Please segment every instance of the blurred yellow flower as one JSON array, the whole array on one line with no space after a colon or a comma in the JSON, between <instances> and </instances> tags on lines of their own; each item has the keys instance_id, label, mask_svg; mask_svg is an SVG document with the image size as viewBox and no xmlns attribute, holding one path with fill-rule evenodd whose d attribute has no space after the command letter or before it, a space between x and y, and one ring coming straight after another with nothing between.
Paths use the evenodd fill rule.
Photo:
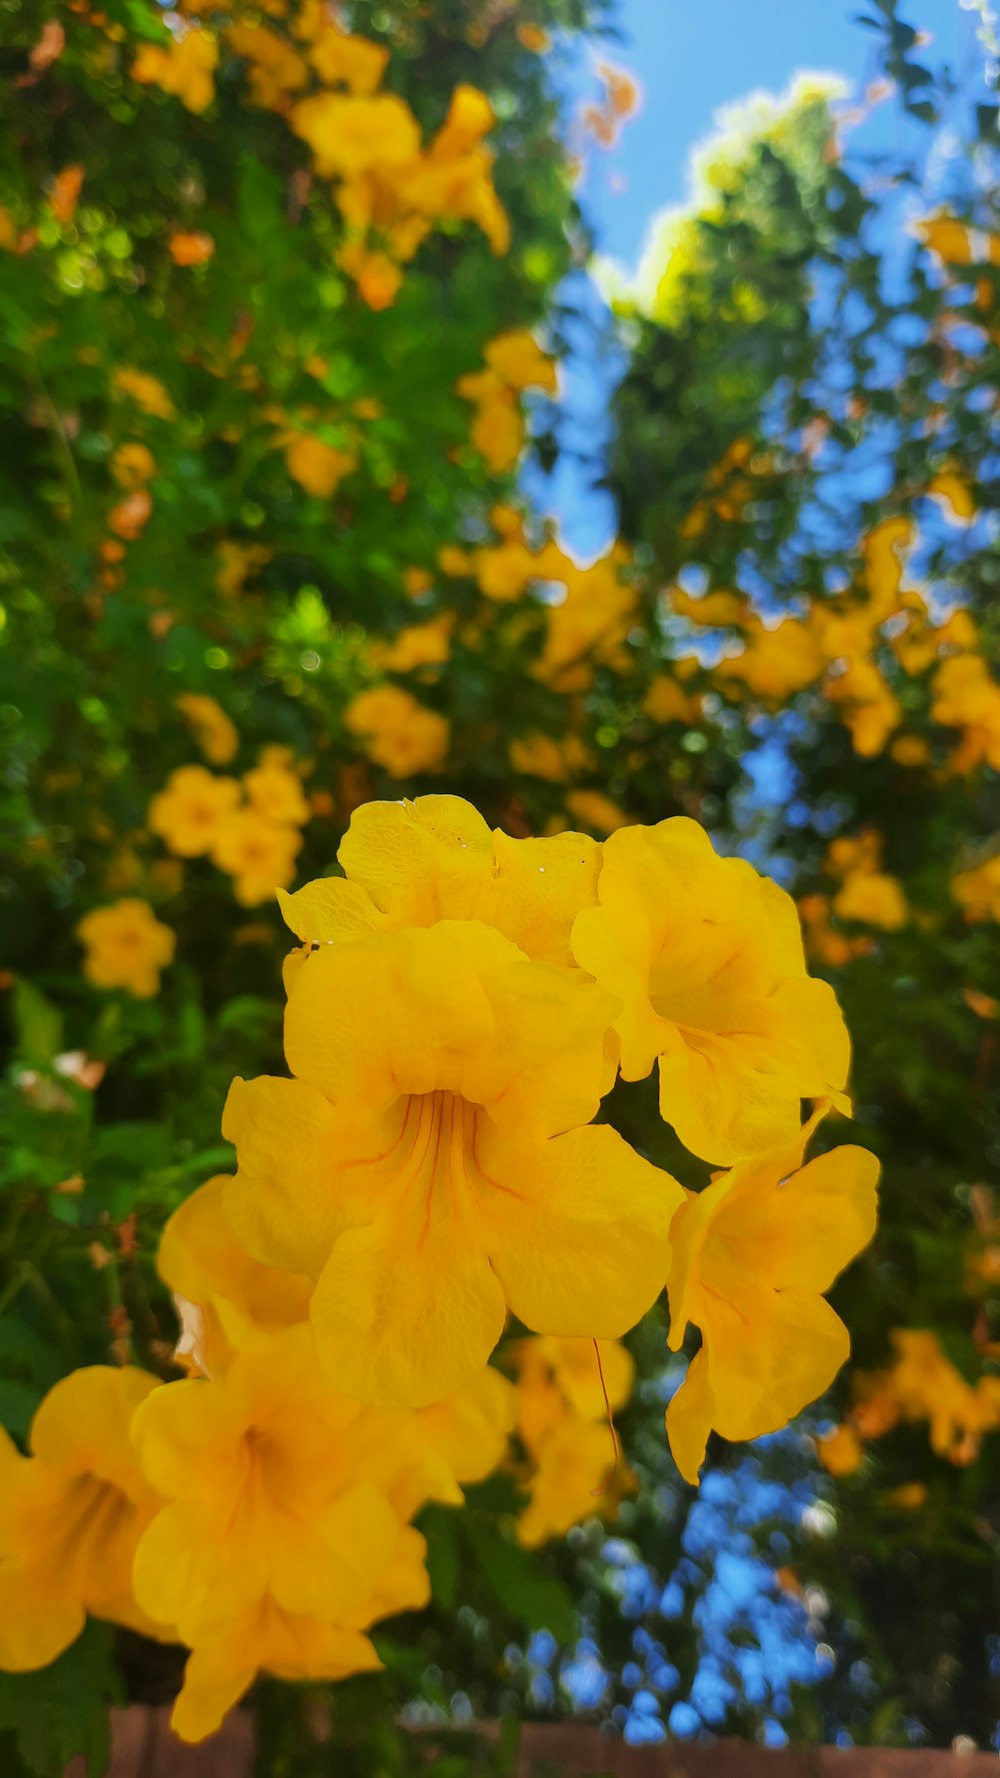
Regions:
<instances>
[{"instance_id":1,"label":"blurred yellow flower","mask_svg":"<svg viewBox=\"0 0 1000 1778\"><path fill-rule=\"evenodd\" d=\"M188 723L203 754L214 765L226 765L233 759L239 747L239 734L234 723L214 698L203 694L183 693L176 698L176 705Z\"/></svg>"},{"instance_id":2,"label":"blurred yellow flower","mask_svg":"<svg viewBox=\"0 0 1000 1778\"><path fill-rule=\"evenodd\" d=\"M46 1666L78 1637L88 1613L142 1631L152 1628L132 1599L131 1570L136 1544L159 1504L155 1493L142 1474L128 1441L133 1410L156 1388L156 1379L137 1369L94 1366L75 1371L52 1387L34 1416L29 1442L30 1456L22 1456L6 1433L0 1430L0 1669L18 1672Z\"/></svg>"},{"instance_id":3,"label":"blurred yellow flower","mask_svg":"<svg viewBox=\"0 0 1000 1778\"><path fill-rule=\"evenodd\" d=\"M265 820L279 824L304 825L311 817L312 811L303 791L300 777L289 765L279 760L262 760L258 765L245 773L242 780L251 808Z\"/></svg>"},{"instance_id":4,"label":"blurred yellow flower","mask_svg":"<svg viewBox=\"0 0 1000 1778\"><path fill-rule=\"evenodd\" d=\"M132 79L145 84L155 84L168 93L179 98L188 110L198 114L207 109L215 96L214 73L219 57L218 46L214 37L207 30L188 24L166 49L154 44L142 44L131 68Z\"/></svg>"},{"instance_id":5,"label":"blurred yellow flower","mask_svg":"<svg viewBox=\"0 0 1000 1778\"><path fill-rule=\"evenodd\" d=\"M263 818L252 806L231 812L220 824L212 841L211 856L217 867L233 877L233 894L241 906L257 906L271 900L277 888L286 888L295 875L295 860L302 846L302 836L294 827L278 824Z\"/></svg>"},{"instance_id":6,"label":"blurred yellow flower","mask_svg":"<svg viewBox=\"0 0 1000 1778\"><path fill-rule=\"evenodd\" d=\"M387 684L360 693L345 710L344 721L348 731L360 739L370 758L384 767L392 777L403 778L439 768L446 757L450 732L447 720L421 703L401 687Z\"/></svg>"},{"instance_id":7,"label":"blurred yellow flower","mask_svg":"<svg viewBox=\"0 0 1000 1778\"><path fill-rule=\"evenodd\" d=\"M164 840L171 852L180 857L195 857L211 852L222 826L236 809L240 796L240 787L234 779L213 774L202 766L185 766L171 773L163 790L156 794L150 802L147 819L150 830Z\"/></svg>"},{"instance_id":8,"label":"blurred yellow flower","mask_svg":"<svg viewBox=\"0 0 1000 1778\"><path fill-rule=\"evenodd\" d=\"M285 443L285 459L289 474L314 498L329 499L344 478L356 470L358 463L356 455L349 450L335 448L321 439L308 434L292 434Z\"/></svg>"},{"instance_id":9,"label":"blurred yellow flower","mask_svg":"<svg viewBox=\"0 0 1000 1778\"><path fill-rule=\"evenodd\" d=\"M85 948L84 973L88 980L102 988L123 988L138 998L151 998L159 992L161 970L173 960L176 942L175 934L169 927L158 921L147 903L137 898L125 898L109 906L91 910L76 926L77 935Z\"/></svg>"}]
</instances>

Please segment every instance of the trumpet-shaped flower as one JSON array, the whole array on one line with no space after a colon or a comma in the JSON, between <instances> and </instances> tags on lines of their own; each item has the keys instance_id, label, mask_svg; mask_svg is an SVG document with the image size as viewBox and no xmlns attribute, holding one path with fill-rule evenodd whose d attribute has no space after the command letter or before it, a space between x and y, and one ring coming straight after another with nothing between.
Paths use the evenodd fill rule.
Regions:
<instances>
[{"instance_id":1,"label":"trumpet-shaped flower","mask_svg":"<svg viewBox=\"0 0 1000 1778\"><path fill-rule=\"evenodd\" d=\"M140 998L152 998L159 990L161 969L173 960L176 942L174 931L156 919L148 903L136 898L125 898L110 906L92 910L77 925L77 934L85 948L84 973L89 981L102 988L120 987Z\"/></svg>"},{"instance_id":2,"label":"trumpet-shaped flower","mask_svg":"<svg viewBox=\"0 0 1000 1778\"><path fill-rule=\"evenodd\" d=\"M192 1652L186 1665L183 1686L171 1712L171 1727L184 1742L197 1743L218 1730L225 1716L262 1672L287 1681L335 1681L360 1672L376 1670L382 1665L370 1639L359 1630L283 1610L269 1594L246 1609L237 1620ZM422 1594L385 1611L426 1603L426 1582Z\"/></svg>"},{"instance_id":3,"label":"trumpet-shaped flower","mask_svg":"<svg viewBox=\"0 0 1000 1778\"><path fill-rule=\"evenodd\" d=\"M830 985L807 977L797 912L789 895L742 860L718 858L704 830L681 816L650 828L626 826L605 840L597 907L581 912L573 928L573 949L578 962L625 1003L618 1020L623 1077L643 1079L658 1060L661 1113L692 1154L722 1164L790 1140L799 1128L800 1098L826 1096L845 1087L850 1041Z\"/></svg>"},{"instance_id":4,"label":"trumpet-shaped flower","mask_svg":"<svg viewBox=\"0 0 1000 1778\"><path fill-rule=\"evenodd\" d=\"M671 1319L669 1346L678 1351L690 1322L702 1329L702 1347L690 1363L686 1379L667 1409L666 1423L672 1452L683 1477L695 1484L711 1429L738 1442L778 1430L827 1388L850 1353L849 1331L823 1297L837 1276L873 1237L879 1164L868 1151L845 1145L801 1165L804 1148L825 1106L790 1144L740 1163L684 1202L671 1227L673 1250L668 1286Z\"/></svg>"},{"instance_id":5,"label":"trumpet-shaped flower","mask_svg":"<svg viewBox=\"0 0 1000 1778\"><path fill-rule=\"evenodd\" d=\"M0 1431L0 1669L20 1672L45 1666L75 1640L88 1613L148 1632L150 1625L132 1601L131 1566L138 1539L158 1506L156 1495L142 1475L128 1440L133 1410L156 1388L156 1379L137 1369L96 1366L77 1370L56 1384L39 1407L31 1427L29 1458L21 1455L6 1434Z\"/></svg>"},{"instance_id":6,"label":"trumpet-shaped flower","mask_svg":"<svg viewBox=\"0 0 1000 1778\"><path fill-rule=\"evenodd\" d=\"M175 1625L184 1641L196 1647L227 1633L248 1612L269 1598L285 1613L363 1628L373 1595L399 1553L404 1523L389 1497L395 1482L404 1487L409 1511L433 1492L432 1466L421 1464L419 1438L412 1418L380 1416L373 1427L367 1411L335 1390L318 1365L309 1325L285 1328L236 1355L222 1379L181 1381L159 1388L135 1416L132 1436L145 1474L166 1502L144 1533L137 1549L133 1575L136 1599L152 1619Z\"/></svg>"},{"instance_id":7,"label":"trumpet-shaped flower","mask_svg":"<svg viewBox=\"0 0 1000 1778\"><path fill-rule=\"evenodd\" d=\"M384 767L392 777L403 778L424 771L433 771L442 764L448 748L449 726L447 719L421 703L400 686L385 684L360 693L345 711L344 722L350 732L359 737L371 759Z\"/></svg>"},{"instance_id":8,"label":"trumpet-shaped flower","mask_svg":"<svg viewBox=\"0 0 1000 1778\"><path fill-rule=\"evenodd\" d=\"M148 822L151 831L164 839L171 853L183 857L202 856L211 850L223 824L236 808L240 798L239 784L230 777L216 775L201 766L186 766L172 772L164 789L154 796L149 805Z\"/></svg>"},{"instance_id":9,"label":"trumpet-shaped flower","mask_svg":"<svg viewBox=\"0 0 1000 1778\"><path fill-rule=\"evenodd\" d=\"M618 1002L576 974L534 963L497 931L478 922L442 920L430 929L378 933L314 949L292 980L285 1030L286 1057L297 1078L233 1083L223 1128L238 1150L239 1172L226 1190L226 1214L254 1256L316 1278L311 1314L322 1359L338 1385L359 1399L391 1406L425 1405L459 1387L485 1364L501 1333L508 1305L531 1329L567 1335L617 1337L644 1313L663 1285L670 1218L681 1196L677 1183L641 1158L609 1126L587 1128L610 1081L605 1039Z\"/></svg>"},{"instance_id":10,"label":"trumpet-shaped flower","mask_svg":"<svg viewBox=\"0 0 1000 1778\"><path fill-rule=\"evenodd\" d=\"M234 878L233 893L242 906L256 906L270 900L276 887L287 885L295 875L295 859L302 846L302 835L294 828L267 820L253 807L236 810L220 825L212 847L212 862Z\"/></svg>"},{"instance_id":11,"label":"trumpet-shaped flower","mask_svg":"<svg viewBox=\"0 0 1000 1778\"><path fill-rule=\"evenodd\" d=\"M225 1176L216 1176L189 1196L170 1217L161 1234L157 1259L158 1272L177 1298L185 1328L177 1357L188 1358L209 1377L223 1373L235 1350L246 1346L255 1334L271 1332L307 1320L311 1281L305 1276L262 1265L239 1244L226 1216L224 1206Z\"/></svg>"},{"instance_id":12,"label":"trumpet-shaped flower","mask_svg":"<svg viewBox=\"0 0 1000 1778\"><path fill-rule=\"evenodd\" d=\"M589 836L568 833L545 839L516 840L490 827L471 804L452 796L425 796L412 801L366 803L356 810L337 854L348 880L329 878L310 883L294 895L279 897L287 923L303 942L317 942L391 928L432 926L438 919L477 920L494 926L534 960L571 965L570 932L576 914L595 900L601 850Z\"/></svg>"},{"instance_id":13,"label":"trumpet-shaped flower","mask_svg":"<svg viewBox=\"0 0 1000 1778\"><path fill-rule=\"evenodd\" d=\"M610 1485L615 1466L615 1450L608 1424L570 1420L557 1427L544 1444L528 1486L529 1502L517 1521L516 1536L524 1548L537 1548L602 1510L602 1504L615 1506L622 1491L626 1491L634 1484L628 1471L619 1480L617 1496Z\"/></svg>"}]
</instances>

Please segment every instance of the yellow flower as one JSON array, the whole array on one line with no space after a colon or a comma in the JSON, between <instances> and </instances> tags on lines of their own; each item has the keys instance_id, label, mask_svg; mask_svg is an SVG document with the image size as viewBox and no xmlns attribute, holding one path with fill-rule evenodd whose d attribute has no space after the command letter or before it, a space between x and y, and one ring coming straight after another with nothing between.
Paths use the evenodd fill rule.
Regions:
<instances>
[{"instance_id":1,"label":"yellow flower","mask_svg":"<svg viewBox=\"0 0 1000 1778\"><path fill-rule=\"evenodd\" d=\"M234 758L239 746L239 735L235 725L216 700L206 695L185 692L176 698L176 705L188 722L205 757L214 765L226 765Z\"/></svg>"},{"instance_id":2,"label":"yellow flower","mask_svg":"<svg viewBox=\"0 0 1000 1778\"><path fill-rule=\"evenodd\" d=\"M321 177L354 176L372 171L385 172L416 160L421 148L419 125L408 105L396 95L361 96L318 93L299 101L290 112L291 127L312 148L315 170Z\"/></svg>"},{"instance_id":3,"label":"yellow flower","mask_svg":"<svg viewBox=\"0 0 1000 1778\"><path fill-rule=\"evenodd\" d=\"M404 778L440 767L447 754L450 732L447 719L423 705L401 687L386 684L360 693L345 710L344 723L350 732L360 738L370 758L384 767L392 777Z\"/></svg>"},{"instance_id":4,"label":"yellow flower","mask_svg":"<svg viewBox=\"0 0 1000 1778\"><path fill-rule=\"evenodd\" d=\"M499 1467L506 1453L515 1420L516 1399L514 1386L494 1368L487 1366L462 1388L441 1401L416 1410L416 1422L428 1449L443 1461L447 1471L457 1484L482 1481Z\"/></svg>"},{"instance_id":5,"label":"yellow flower","mask_svg":"<svg viewBox=\"0 0 1000 1778\"><path fill-rule=\"evenodd\" d=\"M567 777L592 768L593 758L583 742L573 734L565 735L560 741L539 731L510 742L508 752L514 771L556 782L565 781Z\"/></svg>"},{"instance_id":6,"label":"yellow flower","mask_svg":"<svg viewBox=\"0 0 1000 1778\"><path fill-rule=\"evenodd\" d=\"M273 109L280 108L286 94L300 90L309 83L309 72L306 62L287 40L259 22L236 20L228 26L226 33L228 45L235 55L246 60L249 65L249 81L255 103L263 108Z\"/></svg>"},{"instance_id":7,"label":"yellow flower","mask_svg":"<svg viewBox=\"0 0 1000 1778\"><path fill-rule=\"evenodd\" d=\"M116 392L132 401L144 412L154 417L170 420L176 417L176 410L162 383L150 374L129 366L120 366L114 374L113 383Z\"/></svg>"},{"instance_id":8,"label":"yellow flower","mask_svg":"<svg viewBox=\"0 0 1000 1778\"><path fill-rule=\"evenodd\" d=\"M262 761L258 766L244 774L243 783L252 809L264 819L270 822L300 826L305 824L311 817L310 805L305 797L299 775L286 764L279 761L269 762Z\"/></svg>"},{"instance_id":9,"label":"yellow flower","mask_svg":"<svg viewBox=\"0 0 1000 1778\"><path fill-rule=\"evenodd\" d=\"M631 823L633 819L619 805L601 792L593 789L580 789L571 792L565 797L566 808L573 817L603 834L608 835Z\"/></svg>"},{"instance_id":10,"label":"yellow flower","mask_svg":"<svg viewBox=\"0 0 1000 1778\"><path fill-rule=\"evenodd\" d=\"M616 1411L627 1403L634 1383L635 1366L628 1350L618 1342L539 1336L519 1342L512 1353L518 1372L516 1419L518 1435L527 1450L537 1461L552 1434L569 1420L601 1421L606 1426L608 1410Z\"/></svg>"},{"instance_id":11,"label":"yellow flower","mask_svg":"<svg viewBox=\"0 0 1000 1778\"><path fill-rule=\"evenodd\" d=\"M428 929L378 933L316 948L293 978L286 1017L285 1052L296 1078L233 1083L223 1129L237 1147L239 1171L226 1193L226 1209L239 1237L257 1257L316 1277L311 1313L322 1359L338 1384L360 1398L387 1406L421 1405L445 1397L485 1364L502 1331L508 1305L531 1329L569 1335L616 1337L639 1318L663 1286L669 1220L681 1188L635 1153L609 1126L586 1128L608 1083L605 1038L616 1002L578 975L531 962L508 939L481 923L445 920Z\"/></svg>"},{"instance_id":12,"label":"yellow flower","mask_svg":"<svg viewBox=\"0 0 1000 1778\"><path fill-rule=\"evenodd\" d=\"M385 672L408 673L420 667L442 665L449 659L454 618L452 613L442 613L429 622L405 627L392 640L371 644L371 656L376 665Z\"/></svg>"},{"instance_id":13,"label":"yellow flower","mask_svg":"<svg viewBox=\"0 0 1000 1778\"><path fill-rule=\"evenodd\" d=\"M653 827L624 827L605 840L597 907L581 912L573 928L573 948L578 963L625 1003L617 1022L624 1079L643 1079L658 1059L661 1113L693 1155L723 1164L789 1140L799 1128L800 1099L825 1095L845 1087L850 1043L832 988L806 975L799 922L792 898L742 860L718 858L703 828L680 816Z\"/></svg>"},{"instance_id":14,"label":"yellow flower","mask_svg":"<svg viewBox=\"0 0 1000 1778\"><path fill-rule=\"evenodd\" d=\"M183 35L174 39L167 49L149 43L141 46L131 69L132 78L141 83L158 85L166 92L179 98L185 107L196 114L206 110L215 96L213 74L218 62L218 47L214 37L201 28L187 26Z\"/></svg>"},{"instance_id":15,"label":"yellow flower","mask_svg":"<svg viewBox=\"0 0 1000 1778\"><path fill-rule=\"evenodd\" d=\"M239 786L234 779L214 775L201 766L189 766L176 769L168 779L166 787L151 799L148 814L148 824L151 831L163 839L171 852L180 857L194 857L208 853L214 845L223 823L229 819L239 800Z\"/></svg>"},{"instance_id":16,"label":"yellow flower","mask_svg":"<svg viewBox=\"0 0 1000 1778\"><path fill-rule=\"evenodd\" d=\"M233 893L241 906L257 906L270 900L276 888L286 888L295 875L295 860L302 846L302 835L292 827L279 825L265 819L252 807L231 813L219 826L212 845L212 859L216 866L234 878Z\"/></svg>"},{"instance_id":17,"label":"yellow flower","mask_svg":"<svg viewBox=\"0 0 1000 1778\"><path fill-rule=\"evenodd\" d=\"M601 849L588 836L566 833L553 838L514 840L499 830L491 832L483 817L462 798L428 795L412 802L369 802L355 810L337 855L348 880L328 877L307 885L293 896L279 896L285 918L292 931L306 944L405 926L430 927L438 920L476 920L495 927L535 961L572 966L570 931L576 914L595 900Z\"/></svg>"},{"instance_id":18,"label":"yellow flower","mask_svg":"<svg viewBox=\"0 0 1000 1778\"><path fill-rule=\"evenodd\" d=\"M988 665L980 655L960 654L944 660L934 675L931 715L934 722L964 730L964 744L955 763L958 769L966 770L983 761L1000 771L1000 685L992 678Z\"/></svg>"},{"instance_id":19,"label":"yellow flower","mask_svg":"<svg viewBox=\"0 0 1000 1778\"><path fill-rule=\"evenodd\" d=\"M379 86L389 57L387 48L359 36L345 33L328 23L314 41L309 53L309 60L327 86L343 85L359 97L370 97Z\"/></svg>"},{"instance_id":20,"label":"yellow flower","mask_svg":"<svg viewBox=\"0 0 1000 1778\"><path fill-rule=\"evenodd\" d=\"M133 1578L136 1598L151 1619L174 1626L195 1652L173 1723L189 1739L203 1735L251 1684L259 1667L295 1678L331 1669L335 1675L377 1665L370 1643L357 1633L390 1611L427 1602L423 1541L403 1521L432 1491L415 1421L373 1414L334 1390L318 1366L309 1326L296 1326L260 1339L236 1355L222 1379L168 1384L148 1399L134 1417L133 1438L144 1472L166 1503L148 1526L136 1551ZM406 1514L393 1502L398 1488L407 1502Z\"/></svg>"},{"instance_id":21,"label":"yellow flower","mask_svg":"<svg viewBox=\"0 0 1000 1778\"><path fill-rule=\"evenodd\" d=\"M739 654L723 659L715 670L717 678L725 681L740 680L757 696L769 701L783 700L813 683L827 665L824 653L816 638L802 621L788 617L772 628L766 627L758 618L750 616L742 624L747 643Z\"/></svg>"},{"instance_id":22,"label":"yellow flower","mask_svg":"<svg viewBox=\"0 0 1000 1778\"><path fill-rule=\"evenodd\" d=\"M88 980L102 988L124 988L136 997L151 998L159 992L161 969L172 961L177 941L171 929L157 920L148 904L140 899L125 898L110 906L92 910L79 922L76 931L85 948L84 973Z\"/></svg>"},{"instance_id":23,"label":"yellow flower","mask_svg":"<svg viewBox=\"0 0 1000 1778\"><path fill-rule=\"evenodd\" d=\"M75 1371L55 1385L38 1408L31 1429L29 1458L21 1455L6 1434L0 1430L0 1670L25 1671L45 1666L74 1641L82 1629L87 1613L138 1629L149 1628L132 1600L131 1569L137 1541L159 1502L142 1475L128 1442L132 1412L156 1385L156 1379L137 1369L96 1366Z\"/></svg>"},{"instance_id":24,"label":"yellow flower","mask_svg":"<svg viewBox=\"0 0 1000 1778\"><path fill-rule=\"evenodd\" d=\"M896 1329L890 1334L897 1358L888 1378L891 1391L905 1419L929 1421L930 1444L935 1453L958 1465L965 1465L976 1458L983 1434L1000 1428L1000 1378L984 1376L974 1385L968 1382L946 1356L934 1331L921 1329Z\"/></svg>"},{"instance_id":25,"label":"yellow flower","mask_svg":"<svg viewBox=\"0 0 1000 1778\"><path fill-rule=\"evenodd\" d=\"M381 1662L369 1638L357 1630L286 1611L267 1594L230 1625L193 1651L186 1664L183 1687L173 1706L170 1721L175 1734L185 1742L196 1743L217 1732L228 1713L261 1672L286 1681L335 1681L360 1672L379 1670ZM389 1598L382 1615L425 1603L417 1588L420 1572L414 1563L408 1572L401 1562L395 1565L396 1578L410 1581L409 1589L401 1585L398 1602Z\"/></svg>"},{"instance_id":26,"label":"yellow flower","mask_svg":"<svg viewBox=\"0 0 1000 1778\"><path fill-rule=\"evenodd\" d=\"M353 280L363 301L376 313L392 307L403 283L403 271L384 251L368 249L362 241L347 241L340 249L337 256L339 265Z\"/></svg>"},{"instance_id":27,"label":"yellow flower","mask_svg":"<svg viewBox=\"0 0 1000 1778\"><path fill-rule=\"evenodd\" d=\"M952 896L965 910L965 917L969 922L976 923L991 918L1000 922L1000 853L977 867L958 873L952 880L950 885Z\"/></svg>"},{"instance_id":28,"label":"yellow flower","mask_svg":"<svg viewBox=\"0 0 1000 1778\"><path fill-rule=\"evenodd\" d=\"M541 349L527 331L513 331L498 336L487 345L484 352L485 361L507 387L520 391L526 388L540 388L553 395L557 389L557 376L555 364Z\"/></svg>"},{"instance_id":29,"label":"yellow flower","mask_svg":"<svg viewBox=\"0 0 1000 1778\"><path fill-rule=\"evenodd\" d=\"M833 910L841 919L856 921L886 930L895 930L906 924L909 917L909 909L902 887L897 879L883 872L860 870L849 873L833 901Z\"/></svg>"},{"instance_id":30,"label":"yellow flower","mask_svg":"<svg viewBox=\"0 0 1000 1778\"><path fill-rule=\"evenodd\" d=\"M112 456L110 463L112 477L118 485L128 491L140 488L156 475L156 462L151 452L145 444L137 441L126 441L117 447Z\"/></svg>"},{"instance_id":31,"label":"yellow flower","mask_svg":"<svg viewBox=\"0 0 1000 1778\"><path fill-rule=\"evenodd\" d=\"M838 1478L853 1474L860 1468L864 1457L864 1449L858 1434L850 1424L843 1424L816 1440L816 1451L819 1461L829 1474Z\"/></svg>"},{"instance_id":32,"label":"yellow flower","mask_svg":"<svg viewBox=\"0 0 1000 1778\"><path fill-rule=\"evenodd\" d=\"M560 1426L544 1444L529 1485L529 1503L517 1520L516 1533L519 1544L533 1550L602 1510L602 1496L615 1465L614 1447L608 1425L572 1420ZM627 1485L633 1485L631 1476L626 1478Z\"/></svg>"},{"instance_id":33,"label":"yellow flower","mask_svg":"<svg viewBox=\"0 0 1000 1778\"><path fill-rule=\"evenodd\" d=\"M943 508L947 518L954 524L967 524L976 516L977 504L972 488L966 478L953 468L944 467L931 478L926 489L926 495L937 500Z\"/></svg>"},{"instance_id":34,"label":"yellow flower","mask_svg":"<svg viewBox=\"0 0 1000 1778\"><path fill-rule=\"evenodd\" d=\"M688 726L697 726L701 716L701 697L696 693L687 693L673 675L664 673L655 676L649 686L642 705L644 713L656 723L681 722Z\"/></svg>"},{"instance_id":35,"label":"yellow flower","mask_svg":"<svg viewBox=\"0 0 1000 1778\"><path fill-rule=\"evenodd\" d=\"M701 1328L702 1346L689 1365L686 1379L667 1409L666 1423L673 1457L684 1479L696 1484L710 1430L738 1442L778 1430L827 1388L850 1353L849 1333L822 1294L875 1233L878 1162L865 1149L843 1146L802 1165L804 1148L819 1119L815 1115L793 1141L765 1155L742 1161L683 1204L672 1225L673 1256L668 1282L671 1350L680 1349L689 1321Z\"/></svg>"},{"instance_id":36,"label":"yellow flower","mask_svg":"<svg viewBox=\"0 0 1000 1778\"><path fill-rule=\"evenodd\" d=\"M844 723L851 734L855 753L864 758L876 757L883 750L890 736L903 720L902 707L877 666L869 660L858 660L841 674L828 676L824 683L825 696L833 703L845 706Z\"/></svg>"},{"instance_id":37,"label":"yellow flower","mask_svg":"<svg viewBox=\"0 0 1000 1778\"><path fill-rule=\"evenodd\" d=\"M225 1176L216 1176L189 1196L169 1218L160 1237L156 1268L178 1302L183 1331L177 1357L187 1359L207 1376L217 1376L225 1370L235 1349L245 1346L255 1333L272 1331L307 1319L311 1282L307 1277L260 1264L239 1244L226 1216L224 1206Z\"/></svg>"},{"instance_id":38,"label":"yellow flower","mask_svg":"<svg viewBox=\"0 0 1000 1778\"><path fill-rule=\"evenodd\" d=\"M285 459L289 474L314 498L329 499L346 475L353 473L357 466L357 458L351 451L338 449L314 436L306 434L293 434L285 445Z\"/></svg>"}]
</instances>

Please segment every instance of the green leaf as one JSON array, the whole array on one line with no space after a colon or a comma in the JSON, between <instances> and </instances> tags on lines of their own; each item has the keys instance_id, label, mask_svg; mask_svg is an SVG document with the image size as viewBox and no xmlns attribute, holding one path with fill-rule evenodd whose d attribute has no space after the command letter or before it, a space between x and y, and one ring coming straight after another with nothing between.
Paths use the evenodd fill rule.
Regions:
<instances>
[{"instance_id":1,"label":"green leaf","mask_svg":"<svg viewBox=\"0 0 1000 1778\"><path fill-rule=\"evenodd\" d=\"M71 1758L79 1754L85 1759L88 1778L98 1778L106 1771L110 1755L110 1735L107 1704L117 1696L117 1682L113 1665L113 1633L110 1626L89 1620L77 1641L49 1666L37 1672L0 1675L0 1729L12 1730L20 1760L36 1778L61 1778Z\"/></svg>"},{"instance_id":2,"label":"green leaf","mask_svg":"<svg viewBox=\"0 0 1000 1778\"><path fill-rule=\"evenodd\" d=\"M41 1399L41 1392L21 1382L0 1379L0 1423L9 1432L23 1438L27 1436L32 1419Z\"/></svg>"},{"instance_id":3,"label":"green leaf","mask_svg":"<svg viewBox=\"0 0 1000 1778\"><path fill-rule=\"evenodd\" d=\"M454 1511L435 1506L427 1509L422 1516L421 1527L427 1540L427 1566L434 1599L446 1610L451 1611L456 1604L460 1569L460 1552Z\"/></svg>"},{"instance_id":4,"label":"green leaf","mask_svg":"<svg viewBox=\"0 0 1000 1778\"><path fill-rule=\"evenodd\" d=\"M548 1629L562 1644L572 1643L578 1632L577 1613L569 1594L560 1581L539 1571L534 1559L487 1525L470 1519L463 1521L463 1530L483 1574L501 1606L532 1630Z\"/></svg>"},{"instance_id":5,"label":"green leaf","mask_svg":"<svg viewBox=\"0 0 1000 1778\"><path fill-rule=\"evenodd\" d=\"M62 1049L62 1020L60 1014L39 988L22 977L15 979L13 991L14 1016L18 1051L24 1059L34 1064L51 1065Z\"/></svg>"}]
</instances>

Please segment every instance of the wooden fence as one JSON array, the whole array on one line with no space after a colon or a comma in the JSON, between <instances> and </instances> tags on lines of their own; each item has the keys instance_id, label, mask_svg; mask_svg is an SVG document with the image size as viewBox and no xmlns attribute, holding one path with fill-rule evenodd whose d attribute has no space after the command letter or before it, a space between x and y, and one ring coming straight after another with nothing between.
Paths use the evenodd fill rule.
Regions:
<instances>
[{"instance_id":1,"label":"wooden fence","mask_svg":"<svg viewBox=\"0 0 1000 1778\"><path fill-rule=\"evenodd\" d=\"M587 1724L524 1724L514 1778L1000 1778L1000 1757L995 1753L867 1748L844 1750L823 1746L770 1751L735 1739L631 1748ZM249 1713L234 1712L218 1735L192 1749L179 1742L169 1729L169 1709L137 1706L114 1712L114 1754L108 1778L254 1778L253 1724ZM66 1778L84 1778L82 1762L73 1762ZM413 1773L418 1778L422 1760L415 1742ZM494 1733L492 1725L484 1725L484 1734ZM432 1737L420 1737L426 1747Z\"/></svg>"}]
</instances>

